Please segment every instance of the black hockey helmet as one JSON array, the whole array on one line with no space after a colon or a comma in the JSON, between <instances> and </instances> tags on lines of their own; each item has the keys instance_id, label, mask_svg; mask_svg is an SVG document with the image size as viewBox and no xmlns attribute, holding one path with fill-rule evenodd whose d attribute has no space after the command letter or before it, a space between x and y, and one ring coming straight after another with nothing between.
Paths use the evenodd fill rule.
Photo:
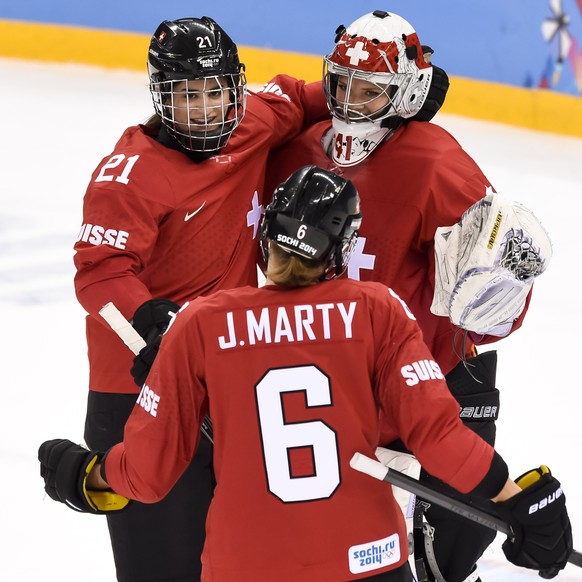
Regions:
<instances>
[{"instance_id":1,"label":"black hockey helmet","mask_svg":"<svg viewBox=\"0 0 582 582\"><path fill-rule=\"evenodd\" d=\"M311 165L297 170L283 183L276 188L271 203L267 206L261 228L260 241L264 262L268 261L268 244L270 239L289 253L320 262L324 264L325 269L323 278L331 279L341 275L347 266L357 239L357 233L361 223L360 203L358 191L351 181L345 179L330 171Z\"/></svg>"},{"instance_id":2,"label":"black hockey helmet","mask_svg":"<svg viewBox=\"0 0 582 582\"><path fill-rule=\"evenodd\" d=\"M173 21L165 21L160 24L151 39L148 60L148 70L151 81L156 82L170 80L199 79L211 76L236 75L240 73L242 66L239 60L237 46L222 28L212 19L205 16L201 18L184 18Z\"/></svg>"},{"instance_id":3,"label":"black hockey helmet","mask_svg":"<svg viewBox=\"0 0 582 582\"><path fill-rule=\"evenodd\" d=\"M162 21L151 38L148 56L148 71L154 108L171 135L185 148L192 151L214 151L223 147L244 116L246 104L246 79L244 73L244 65L240 63L237 46L223 29L211 18L204 16L200 18L183 18L172 21ZM209 117L215 121L201 128L199 123L185 127L176 123L174 101L177 86L183 92L195 92L202 95L206 104L209 95L215 95L217 91L222 92L224 114L217 115L215 110ZM187 81L207 80L209 88L197 86L193 91Z\"/></svg>"}]
</instances>

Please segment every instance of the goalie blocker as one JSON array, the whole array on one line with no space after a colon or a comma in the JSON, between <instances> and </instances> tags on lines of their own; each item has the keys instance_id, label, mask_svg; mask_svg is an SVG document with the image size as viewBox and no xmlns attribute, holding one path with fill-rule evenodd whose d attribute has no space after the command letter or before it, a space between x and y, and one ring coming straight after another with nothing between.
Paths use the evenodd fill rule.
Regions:
<instances>
[{"instance_id":1,"label":"goalie blocker","mask_svg":"<svg viewBox=\"0 0 582 582\"><path fill-rule=\"evenodd\" d=\"M435 235L435 289L431 310L435 315L446 316L460 328L480 334L503 337L509 333L513 323L522 313L534 279L546 270L552 255L552 245L548 234L534 214L519 203L509 201L488 189L487 195L468 209L456 225L438 228Z\"/></svg>"}]
</instances>

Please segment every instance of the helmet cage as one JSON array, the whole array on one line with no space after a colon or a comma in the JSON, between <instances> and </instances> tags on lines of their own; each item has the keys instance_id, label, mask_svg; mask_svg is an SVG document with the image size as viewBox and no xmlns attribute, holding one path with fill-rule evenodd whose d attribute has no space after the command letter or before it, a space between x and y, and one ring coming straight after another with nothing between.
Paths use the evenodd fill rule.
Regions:
<instances>
[{"instance_id":1,"label":"helmet cage","mask_svg":"<svg viewBox=\"0 0 582 582\"><path fill-rule=\"evenodd\" d=\"M198 152L204 152L221 149L226 145L231 135L243 119L246 108L246 76L242 70L240 73L209 77L172 79L151 82L150 89L155 110L170 134L187 150Z\"/></svg>"},{"instance_id":2,"label":"helmet cage","mask_svg":"<svg viewBox=\"0 0 582 582\"><path fill-rule=\"evenodd\" d=\"M165 21L160 24L151 39L148 56L148 71L152 98L155 111L170 134L186 149L197 152L212 152L225 146L233 132L242 120L246 109L246 79L243 65L239 59L237 46L222 28L210 17L202 17Z\"/></svg>"},{"instance_id":3,"label":"helmet cage","mask_svg":"<svg viewBox=\"0 0 582 582\"><path fill-rule=\"evenodd\" d=\"M412 75L390 75L372 74L345 67L340 66L328 61L326 56L324 67L324 90L330 110L333 116L347 123L354 123L378 121L397 114L399 103L406 91L407 87L412 81ZM378 94L365 101L350 101L353 79L360 79L370 83L378 89ZM384 98L388 99L386 105L380 109L370 114L366 114L361 107L372 104L376 99ZM340 77L346 77L345 100L340 100L337 96L337 89Z\"/></svg>"},{"instance_id":4,"label":"helmet cage","mask_svg":"<svg viewBox=\"0 0 582 582\"><path fill-rule=\"evenodd\" d=\"M358 237L358 230L361 224L361 216L359 218L352 220L350 226L346 229L347 231L342 238L336 241L331 250L328 260L328 265L323 276L323 280L329 280L340 276L346 269L353 253Z\"/></svg>"}]
</instances>

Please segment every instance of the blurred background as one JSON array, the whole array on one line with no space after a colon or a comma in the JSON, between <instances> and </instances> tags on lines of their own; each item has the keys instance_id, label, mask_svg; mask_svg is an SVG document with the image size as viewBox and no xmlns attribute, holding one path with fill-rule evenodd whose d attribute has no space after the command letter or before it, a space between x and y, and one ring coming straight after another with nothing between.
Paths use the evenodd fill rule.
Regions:
<instances>
[{"instance_id":1,"label":"blurred background","mask_svg":"<svg viewBox=\"0 0 582 582\"><path fill-rule=\"evenodd\" d=\"M79 2L75 0L3 0L0 4L0 56L101 65L106 67L144 70L148 39L161 20L204 15L213 17L240 46L250 83L264 83L277 73L285 72L309 81L319 79L321 74L321 57L332 49L335 31L340 24L347 25L364 13L378 9L393 11L408 20L416 30L422 43L435 49L433 60L450 74L452 83L443 112L456 114L582 137L582 0L442 0L438 2L394 0L388 3L366 0L351 2L344 0L295 0L291 2L275 2L271 0L253 0L252 4L231 0L209 3L175 0L166 3L150 0L102 0L98 2Z\"/></svg>"}]
</instances>

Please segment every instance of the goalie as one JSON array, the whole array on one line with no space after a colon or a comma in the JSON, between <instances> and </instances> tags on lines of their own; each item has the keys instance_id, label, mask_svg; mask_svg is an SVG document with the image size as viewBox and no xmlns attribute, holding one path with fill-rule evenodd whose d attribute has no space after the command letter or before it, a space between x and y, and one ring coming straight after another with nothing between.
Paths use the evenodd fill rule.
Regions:
<instances>
[{"instance_id":1,"label":"goalie","mask_svg":"<svg viewBox=\"0 0 582 582\"><path fill-rule=\"evenodd\" d=\"M348 267L348 278L381 283L394 290L414 314L426 342L460 407L460 416L466 424L493 445L499 404L496 382L496 351L477 352L476 346L488 345L519 329L526 314L533 280L546 268L552 253L546 233L530 212L493 194L492 184L458 141L437 123L430 122L443 103L449 83L446 73L433 63L433 50L422 44L412 24L392 12L375 10L336 30L335 45L325 58L323 83L333 120L314 125L272 155L267 172L267 190L271 190L297 168L309 163L338 171L356 185L360 194L364 218L357 247ZM477 561L495 537L492 531L433 506L424 514L436 534L429 550L434 559L428 564L421 529L415 551L420 569L425 568L428 581L478 582ZM383 422L379 443L383 447L403 449L388 422ZM420 479L433 480L424 470ZM423 112L423 124L414 111Z\"/></svg>"}]
</instances>

